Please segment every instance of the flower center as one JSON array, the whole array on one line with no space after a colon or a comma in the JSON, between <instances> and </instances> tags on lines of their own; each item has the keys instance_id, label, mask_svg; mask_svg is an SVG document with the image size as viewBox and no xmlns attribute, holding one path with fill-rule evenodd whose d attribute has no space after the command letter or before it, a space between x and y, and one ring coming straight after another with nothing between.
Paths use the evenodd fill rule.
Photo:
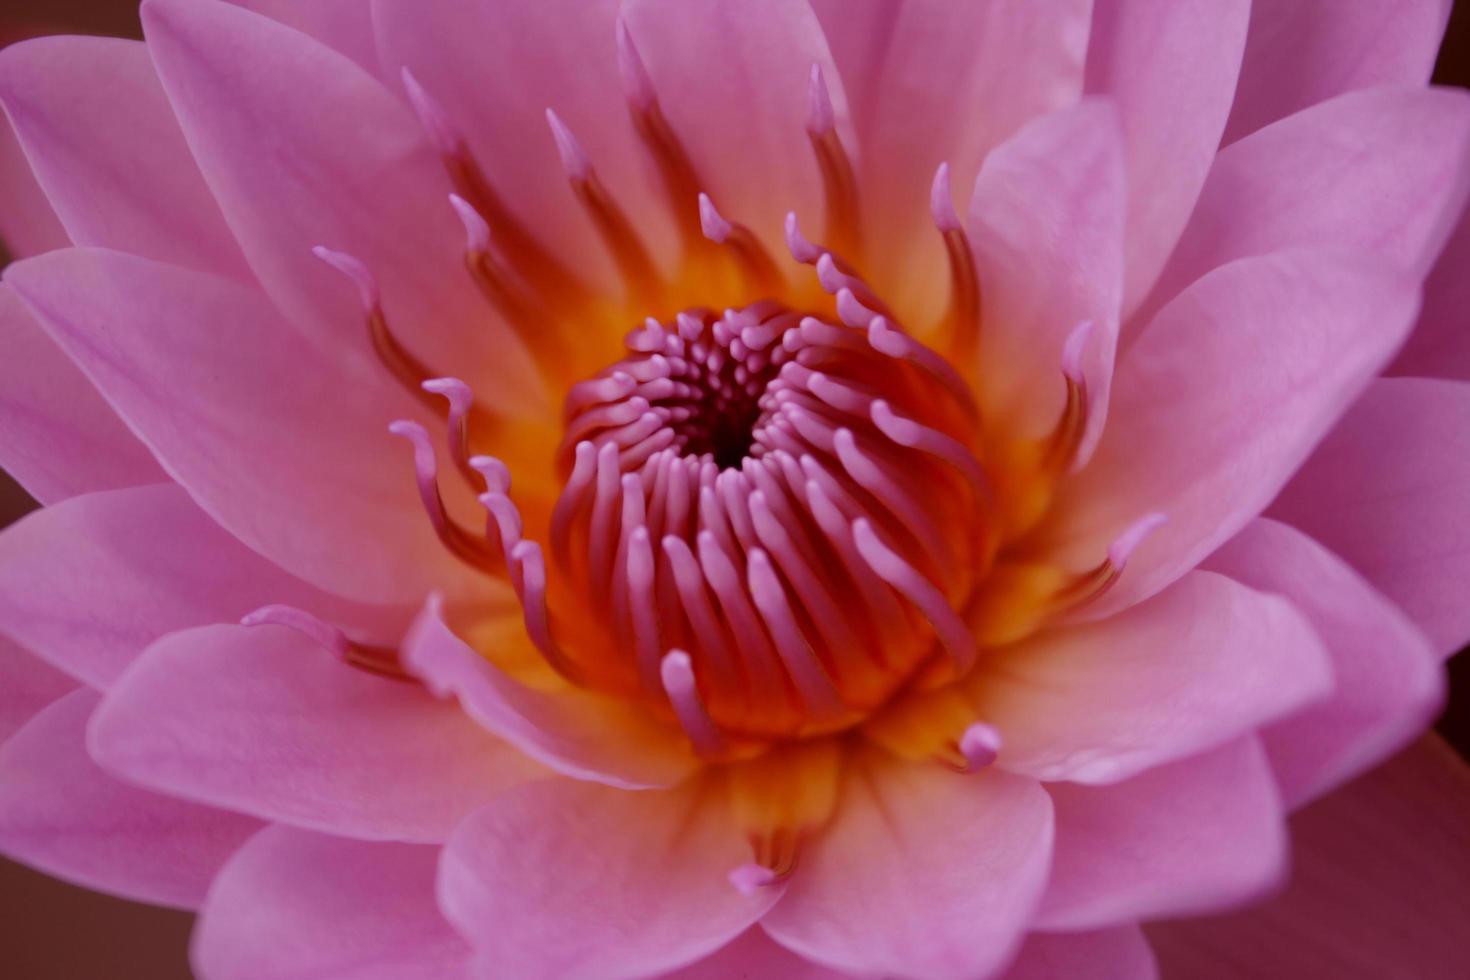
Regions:
<instances>
[{"instance_id":1,"label":"flower center","mask_svg":"<svg viewBox=\"0 0 1470 980\"><path fill-rule=\"evenodd\" d=\"M556 654L564 669L584 683L668 704L687 730L711 752L729 739L793 736L850 725L878 707L937 655L951 675L974 660L974 642L960 615L985 556L984 475L972 452L973 410L925 371L943 363L875 317L867 329L800 315L771 300L722 314L689 311L667 326L652 321L627 336L628 357L570 390L561 460L567 483L552 515L550 538L558 570L581 607L562 619L599 624L591 637L569 635Z\"/></svg>"}]
</instances>

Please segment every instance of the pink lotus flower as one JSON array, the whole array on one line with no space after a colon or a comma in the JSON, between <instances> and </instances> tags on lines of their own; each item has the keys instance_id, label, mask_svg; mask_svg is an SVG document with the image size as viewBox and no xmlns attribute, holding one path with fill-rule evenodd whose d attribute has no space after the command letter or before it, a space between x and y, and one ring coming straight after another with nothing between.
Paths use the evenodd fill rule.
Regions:
<instances>
[{"instance_id":1,"label":"pink lotus flower","mask_svg":"<svg viewBox=\"0 0 1470 980\"><path fill-rule=\"evenodd\" d=\"M147 0L144 43L68 36L15 44L0 57L0 96L19 142L1 147L4 235L23 257L4 271L1 463L47 506L0 536L4 744L0 752L0 850L55 875L142 900L201 910L192 958L204 978L681 976L1151 977L1227 975L1449 975L1467 897L1466 769L1430 743L1333 796L1328 794L1421 735L1442 697L1441 659L1470 637L1470 333L1465 328L1470 99L1425 86L1447 5L1033 0L937 4L841 0L429 0L417 3ZM1324 797L1299 818L1294 884L1257 911L1141 931L1139 922L1219 912L1266 898L1287 879L1287 812Z\"/></svg>"}]
</instances>

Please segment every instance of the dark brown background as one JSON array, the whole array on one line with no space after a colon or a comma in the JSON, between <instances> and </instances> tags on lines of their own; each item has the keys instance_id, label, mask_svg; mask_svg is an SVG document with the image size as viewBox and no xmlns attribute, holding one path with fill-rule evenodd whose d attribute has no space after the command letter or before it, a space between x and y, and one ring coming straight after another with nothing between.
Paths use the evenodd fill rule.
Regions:
<instances>
[{"instance_id":1,"label":"dark brown background","mask_svg":"<svg viewBox=\"0 0 1470 980\"><path fill-rule=\"evenodd\" d=\"M83 980L126 976L159 980L191 977L185 956L191 915L140 905L75 888L0 859L0 974L20 980ZM4 0L0 10L0 41L37 33L87 33L140 36L135 0ZM1456 5L1435 73L1437 82L1470 88L1470 2ZM1451 662L1451 700L1438 728L1470 759L1470 655ZM0 528L36 506L19 487L0 473Z\"/></svg>"}]
</instances>

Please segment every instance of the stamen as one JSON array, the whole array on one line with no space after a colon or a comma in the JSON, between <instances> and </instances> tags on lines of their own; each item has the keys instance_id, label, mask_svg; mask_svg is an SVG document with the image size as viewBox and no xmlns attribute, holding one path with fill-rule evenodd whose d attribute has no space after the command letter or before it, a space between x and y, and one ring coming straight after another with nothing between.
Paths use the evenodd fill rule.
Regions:
<instances>
[{"instance_id":1,"label":"stamen","mask_svg":"<svg viewBox=\"0 0 1470 980\"><path fill-rule=\"evenodd\" d=\"M757 547L747 550L748 589L775 642L776 649L787 671L808 709L818 718L831 718L840 714L843 709L837 690L802 635L795 619L783 588L763 550Z\"/></svg>"},{"instance_id":2,"label":"stamen","mask_svg":"<svg viewBox=\"0 0 1470 980\"><path fill-rule=\"evenodd\" d=\"M1063 347L1062 360L1062 372L1067 384L1066 401L1062 413L1049 439L1043 459L1043 468L1058 475L1072 464L1087 428L1088 416L1088 402L1086 381L1082 366L1082 358L1095 326L1094 321L1084 321L1073 329Z\"/></svg>"},{"instance_id":3,"label":"stamen","mask_svg":"<svg viewBox=\"0 0 1470 980\"><path fill-rule=\"evenodd\" d=\"M472 392L466 384L458 379L446 377L428 380L422 383L423 389L428 392L441 395L449 401L448 418L448 449L452 462L465 478L474 486L476 471L469 466L467 418L472 404Z\"/></svg>"},{"instance_id":4,"label":"stamen","mask_svg":"<svg viewBox=\"0 0 1470 980\"><path fill-rule=\"evenodd\" d=\"M574 683L579 681L580 671L559 647L552 634L546 598L546 572L540 547L533 541L524 540L516 544L511 554L511 559L516 569L516 579L520 582L523 617L528 636L550 666L566 679Z\"/></svg>"},{"instance_id":5,"label":"stamen","mask_svg":"<svg viewBox=\"0 0 1470 980\"><path fill-rule=\"evenodd\" d=\"M1109 547L1106 559L1090 571L1080 575L1070 584L1057 593L1054 604L1058 611L1076 606L1097 598L1109 589L1121 576L1130 557L1144 541L1167 522L1167 514L1153 512L1142 516L1121 533Z\"/></svg>"},{"instance_id":6,"label":"stamen","mask_svg":"<svg viewBox=\"0 0 1470 980\"><path fill-rule=\"evenodd\" d=\"M616 26L618 61L633 124L659 171L676 225L683 232L686 250L702 250L703 239L694 231L698 226L696 198L702 183L683 146L671 128L660 107L652 81L625 21L619 16Z\"/></svg>"},{"instance_id":7,"label":"stamen","mask_svg":"<svg viewBox=\"0 0 1470 980\"><path fill-rule=\"evenodd\" d=\"M787 247L794 260L801 264L813 264L824 254L823 250L806 239L800 231L797 215L793 212L788 212L785 218L784 228Z\"/></svg>"},{"instance_id":8,"label":"stamen","mask_svg":"<svg viewBox=\"0 0 1470 980\"><path fill-rule=\"evenodd\" d=\"M419 423L400 419L390 424L389 431L410 441L413 447L415 472L421 500L437 536L451 553L473 567L492 575L497 574L501 569L483 540L473 536L448 517L437 482L437 462L427 431Z\"/></svg>"},{"instance_id":9,"label":"stamen","mask_svg":"<svg viewBox=\"0 0 1470 980\"><path fill-rule=\"evenodd\" d=\"M629 220L599 179L587 155L574 135L553 110L548 107L546 114L563 166L577 196L612 255L629 289L631 299L637 306L653 305L664 287L648 251Z\"/></svg>"},{"instance_id":10,"label":"stamen","mask_svg":"<svg viewBox=\"0 0 1470 980\"><path fill-rule=\"evenodd\" d=\"M764 888L781 881L782 877L769 868L761 864L751 862L733 869L729 874L729 881L736 891L747 897L754 897Z\"/></svg>"},{"instance_id":11,"label":"stamen","mask_svg":"<svg viewBox=\"0 0 1470 980\"><path fill-rule=\"evenodd\" d=\"M420 402L432 410L436 408L432 396L422 390L421 384L435 374L404 347L391 332L382 309L380 294L377 282L365 265L353 256L318 245L311 250L316 257L348 278L357 288L367 319L371 343L380 361Z\"/></svg>"},{"instance_id":12,"label":"stamen","mask_svg":"<svg viewBox=\"0 0 1470 980\"><path fill-rule=\"evenodd\" d=\"M948 348L954 361L963 364L971 363L977 351L981 309L980 284L976 273L973 251L953 203L948 163L941 163L936 172L931 189L931 210L934 221L943 238L951 273L951 293L950 308L946 318L943 342Z\"/></svg>"},{"instance_id":13,"label":"stamen","mask_svg":"<svg viewBox=\"0 0 1470 980\"><path fill-rule=\"evenodd\" d=\"M860 249L857 186L850 160L835 128L835 119L826 82L819 64L813 64L809 78L808 92L809 104L807 130L822 176L826 210L826 240L848 255L857 255Z\"/></svg>"},{"instance_id":14,"label":"stamen","mask_svg":"<svg viewBox=\"0 0 1470 980\"><path fill-rule=\"evenodd\" d=\"M966 728L958 741L958 748L966 763L966 772L977 772L993 764L998 756L1002 741L1000 733L994 726L983 722L975 722Z\"/></svg>"},{"instance_id":15,"label":"stamen","mask_svg":"<svg viewBox=\"0 0 1470 980\"><path fill-rule=\"evenodd\" d=\"M697 688L691 660L686 652L676 649L669 652L660 663L660 675L663 689L667 695L681 726L698 753L707 758L717 757L725 752L724 739L706 710Z\"/></svg>"},{"instance_id":16,"label":"stamen","mask_svg":"<svg viewBox=\"0 0 1470 980\"><path fill-rule=\"evenodd\" d=\"M743 225L730 222L720 215L708 195L702 192L698 196L698 207L702 232L710 241L727 246L732 252L747 283L756 291L766 293L778 291L784 284L783 278L773 259L753 233Z\"/></svg>"},{"instance_id":17,"label":"stamen","mask_svg":"<svg viewBox=\"0 0 1470 980\"><path fill-rule=\"evenodd\" d=\"M278 625L295 630L321 646L349 665L395 680L412 680L400 665L397 651L391 648L366 645L350 640L342 630L301 609L287 605L274 604L265 606L246 615L240 620L241 626Z\"/></svg>"},{"instance_id":18,"label":"stamen","mask_svg":"<svg viewBox=\"0 0 1470 980\"><path fill-rule=\"evenodd\" d=\"M952 656L959 674L969 671L977 656L975 639L963 620L950 606L944 595L915 569L895 552L880 541L866 517L852 523L854 539L859 552L874 571L916 606L934 628L937 636Z\"/></svg>"}]
</instances>

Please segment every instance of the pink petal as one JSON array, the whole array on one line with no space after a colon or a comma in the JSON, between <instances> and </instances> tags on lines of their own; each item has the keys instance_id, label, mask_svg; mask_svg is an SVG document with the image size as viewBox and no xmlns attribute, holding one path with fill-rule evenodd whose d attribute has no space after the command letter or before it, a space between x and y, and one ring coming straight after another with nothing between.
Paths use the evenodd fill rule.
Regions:
<instances>
[{"instance_id":1,"label":"pink petal","mask_svg":"<svg viewBox=\"0 0 1470 980\"><path fill-rule=\"evenodd\" d=\"M1002 773L958 774L941 767L874 756L852 762L833 820L805 849L782 902L767 915L762 926L779 942L807 958L849 971L931 977L970 977L986 975L1006 962L1018 945L1045 883L1052 842L1052 813L1049 799L1036 782Z\"/></svg>"},{"instance_id":2,"label":"pink petal","mask_svg":"<svg viewBox=\"0 0 1470 980\"><path fill-rule=\"evenodd\" d=\"M374 11L387 69L396 76L404 65L445 111L508 204L549 247L607 288L614 288L614 267L570 185L545 118L548 106L577 136L602 182L630 216L640 236L656 233L655 254L672 249L670 210L647 173L650 163L630 120L617 63L616 23L618 0L427 0L412 4L380 2Z\"/></svg>"},{"instance_id":3,"label":"pink petal","mask_svg":"<svg viewBox=\"0 0 1470 980\"><path fill-rule=\"evenodd\" d=\"M1410 977L1420 980L1454 980L1464 975L1464 924L1470 920L1470 806L1470 769L1446 746L1432 736L1368 776L1303 811L1293 822L1294 875L1286 893L1266 905L1221 918L1153 925L1147 930L1166 975L1213 980L1250 976L1375 978Z\"/></svg>"},{"instance_id":4,"label":"pink petal","mask_svg":"<svg viewBox=\"0 0 1470 980\"><path fill-rule=\"evenodd\" d=\"M1386 84L1422 85L1429 79L1451 6L1446 0L1361 0L1347 5L1335 0L1273 0L1253 4L1244 61L1224 142L1229 144L1275 121L1344 92Z\"/></svg>"},{"instance_id":5,"label":"pink petal","mask_svg":"<svg viewBox=\"0 0 1470 980\"><path fill-rule=\"evenodd\" d=\"M34 175L33 170L8 120L0 113L0 241L13 257L25 257L72 244Z\"/></svg>"},{"instance_id":6,"label":"pink petal","mask_svg":"<svg viewBox=\"0 0 1470 980\"><path fill-rule=\"evenodd\" d=\"M101 765L131 780L172 794L305 827L363 838L435 841L444 839L462 817L514 784L543 776L541 769L414 685L393 681L349 667L306 638L283 627L212 626L173 633L154 643L113 685L91 726L90 744Z\"/></svg>"},{"instance_id":7,"label":"pink petal","mask_svg":"<svg viewBox=\"0 0 1470 980\"><path fill-rule=\"evenodd\" d=\"M1112 929L1093 932L1051 934L1038 932L1030 934L1011 969L1002 975L1000 980L1135 980L1158 980L1158 967L1148 941L1136 926L1124 926Z\"/></svg>"},{"instance_id":8,"label":"pink petal","mask_svg":"<svg viewBox=\"0 0 1470 980\"><path fill-rule=\"evenodd\" d=\"M1325 252L1286 252L1238 261L1208 274L1173 301L1120 362L1109 425L1092 464L1067 488L1053 536L1061 558L1078 568L1091 567L1114 539L1143 514L1161 511L1169 520L1132 555L1125 575L1087 613L1099 616L1147 596L1185 572L1262 510L1404 338L1417 309L1415 280L1373 263Z\"/></svg>"},{"instance_id":9,"label":"pink petal","mask_svg":"<svg viewBox=\"0 0 1470 980\"><path fill-rule=\"evenodd\" d=\"M568 687L552 691L529 688L498 669L491 661L459 639L431 605L420 617L404 643L405 667L440 697L456 697L465 712L490 731L538 761L566 775L630 790L677 784L696 769L698 763L681 735L655 721L642 707ZM507 644L529 645L521 624L506 618Z\"/></svg>"},{"instance_id":10,"label":"pink petal","mask_svg":"<svg viewBox=\"0 0 1470 980\"><path fill-rule=\"evenodd\" d=\"M1466 207L1424 286L1424 300L1419 322L1387 374L1451 378L1470 382L1470 295L1470 276L1465 275L1465 269L1470 268L1470 207Z\"/></svg>"},{"instance_id":11,"label":"pink petal","mask_svg":"<svg viewBox=\"0 0 1470 980\"><path fill-rule=\"evenodd\" d=\"M838 130L850 152L855 146L841 74L832 59L822 28L806 3L795 0L750 0L734 5L714 0L624 0L622 14L646 66L664 113L681 138L712 199L724 215L751 228L775 248L781 247L784 213L795 210L819 229L823 198L819 172L805 128L808 80L813 64L820 66L828 88Z\"/></svg>"},{"instance_id":12,"label":"pink petal","mask_svg":"<svg viewBox=\"0 0 1470 980\"><path fill-rule=\"evenodd\" d=\"M1160 763L1189 756L1250 733L1256 726L1291 712L1331 692L1330 660L1306 620L1284 599L1256 592L1214 573L1193 572L1153 599L1098 623L1050 631L1000 652L980 665L970 691L977 699L977 715L998 728L1004 741L998 765L1046 780L1107 783L1125 779Z\"/></svg>"},{"instance_id":13,"label":"pink petal","mask_svg":"<svg viewBox=\"0 0 1470 980\"><path fill-rule=\"evenodd\" d=\"M1190 223L1132 328L1140 331L1159 307L1207 272L1232 260L1294 248L1330 248L1361 253L1394 267L1426 270L1440 249L1470 190L1470 93L1446 89L1383 88L1354 93L1311 108L1256 133L1221 152L1207 180Z\"/></svg>"},{"instance_id":14,"label":"pink petal","mask_svg":"<svg viewBox=\"0 0 1470 980\"><path fill-rule=\"evenodd\" d=\"M9 46L0 57L0 97L52 204L75 244L104 246L248 281L252 275L195 165L143 43L116 38L58 36L40 38Z\"/></svg>"},{"instance_id":15,"label":"pink petal","mask_svg":"<svg viewBox=\"0 0 1470 980\"><path fill-rule=\"evenodd\" d=\"M185 908L197 908L212 878L228 856L261 825L250 818L149 793L118 781L98 769L85 750L85 729L99 698L94 692L78 689L48 706L0 748L0 852L45 872L83 886L142 901Z\"/></svg>"},{"instance_id":16,"label":"pink petal","mask_svg":"<svg viewBox=\"0 0 1470 980\"><path fill-rule=\"evenodd\" d=\"M1094 7L1092 36L1088 47L1087 92L1111 95L1118 105L1125 137L1128 187L1125 316L1144 298L1184 227L1215 156L1230 108L1246 39L1250 0L1192 0L1158 3L1151 0L1098 0Z\"/></svg>"},{"instance_id":17,"label":"pink petal","mask_svg":"<svg viewBox=\"0 0 1470 980\"><path fill-rule=\"evenodd\" d=\"M449 980L466 977L470 951L436 908L434 885L440 848L420 845L346 840L286 826L271 826L250 839L226 864L205 901L192 944L192 961L198 973L213 980L318 980L325 977L371 980Z\"/></svg>"},{"instance_id":18,"label":"pink petal","mask_svg":"<svg viewBox=\"0 0 1470 980\"><path fill-rule=\"evenodd\" d=\"M23 726L34 715L78 686L75 681L51 667L18 644L0 634L0 677L4 677L4 684L0 688L0 744Z\"/></svg>"},{"instance_id":19,"label":"pink petal","mask_svg":"<svg viewBox=\"0 0 1470 980\"><path fill-rule=\"evenodd\" d=\"M50 333L207 512L244 542L308 581L366 601L390 602L468 577L435 538L418 501L408 461L385 427L400 403L377 377L355 372L349 363L315 352L280 319L263 296L217 277L100 249L69 249L16 263L6 270L6 279Z\"/></svg>"},{"instance_id":20,"label":"pink petal","mask_svg":"<svg viewBox=\"0 0 1470 980\"><path fill-rule=\"evenodd\" d=\"M1377 380L1328 437L1271 508L1271 515L1308 533L1332 549L1411 616L1442 655L1449 656L1470 638L1470 609L1463 584L1470 579L1470 522L1466 516L1466 486L1470 484L1470 384L1437 380L1398 378Z\"/></svg>"},{"instance_id":21,"label":"pink petal","mask_svg":"<svg viewBox=\"0 0 1470 980\"><path fill-rule=\"evenodd\" d=\"M1259 743L1249 736L1214 750L1150 769L1122 782L1100 788L1055 782L1046 786L1056 809L1056 838L1051 879L1036 922L1039 928L1058 930L1086 929L1141 920L1217 911L1257 899L1285 879L1287 858L1285 824L1271 768Z\"/></svg>"},{"instance_id":22,"label":"pink petal","mask_svg":"<svg viewBox=\"0 0 1470 980\"><path fill-rule=\"evenodd\" d=\"M869 260L864 267L891 302L917 319L941 315L948 285L942 241L931 225L925 195L937 164L948 160L955 189L970 187L986 155L1032 119L1074 103L1082 91L1089 25L1089 4L1083 0L1000 0L984 3L931 3L920 0L815 0L815 8L846 86L855 130ZM820 226L804 214L812 229Z\"/></svg>"},{"instance_id":23,"label":"pink petal","mask_svg":"<svg viewBox=\"0 0 1470 980\"><path fill-rule=\"evenodd\" d=\"M1335 689L1329 698L1265 729L1263 740L1287 804L1294 808L1343 783L1404 746L1427 728L1444 701L1444 677L1435 652L1408 619L1340 560L1316 542L1285 524L1258 518L1207 560L1205 567L1257 589L1286 597L1309 619L1331 657Z\"/></svg>"},{"instance_id":24,"label":"pink petal","mask_svg":"<svg viewBox=\"0 0 1470 980\"><path fill-rule=\"evenodd\" d=\"M270 18L304 33L348 57L370 73L379 74L379 55L373 28L372 0L316 0L305 4L290 0L229 0L234 4Z\"/></svg>"},{"instance_id":25,"label":"pink petal","mask_svg":"<svg viewBox=\"0 0 1470 980\"><path fill-rule=\"evenodd\" d=\"M340 276L312 257L310 249L321 245L355 255L380 279L385 309L397 332L429 365L441 365L490 395L524 389L529 375L510 335L500 328L464 269L463 230L446 198L451 188L441 162L431 150L409 108L348 58L295 30L229 4L171 0L147 0L141 13L150 53L203 174L261 283L284 313L335 359L367 363L371 358L357 296Z\"/></svg>"},{"instance_id":26,"label":"pink petal","mask_svg":"<svg viewBox=\"0 0 1470 980\"><path fill-rule=\"evenodd\" d=\"M770 939L759 926L753 926L709 956L682 969L663 975L663 980L754 980L758 978L778 978L782 980L841 980L852 975L836 971L801 957Z\"/></svg>"},{"instance_id":27,"label":"pink petal","mask_svg":"<svg viewBox=\"0 0 1470 980\"><path fill-rule=\"evenodd\" d=\"M1046 433L1061 413L1066 391L1061 355L1068 335L1085 320L1096 324L1082 363L1089 390L1089 434L1081 454L1089 455L1106 415L1123 281L1125 193L1123 136L1115 109L1106 99L1090 99L1030 123L985 159L969 207L969 228L984 296L985 325L981 335L981 391L990 410L1007 418L1014 431Z\"/></svg>"},{"instance_id":28,"label":"pink petal","mask_svg":"<svg viewBox=\"0 0 1470 980\"><path fill-rule=\"evenodd\" d=\"M528 786L501 797L468 819L448 842L441 862L439 884L440 907L476 950L485 976L642 976L679 967L714 951L759 919L782 894L777 886L746 897L730 885L728 872L750 859L750 849L723 800L694 790L631 792L560 778Z\"/></svg>"},{"instance_id":29,"label":"pink petal","mask_svg":"<svg viewBox=\"0 0 1470 980\"><path fill-rule=\"evenodd\" d=\"M224 621L233 622L265 604L282 603L307 609L347 630L356 639L382 644L400 637L409 617L400 611L363 606L336 598L290 577L236 541L203 513L177 484L162 484L81 496L28 515L0 535L0 622L7 633L41 652L46 661L94 687L105 689L155 639L174 630Z\"/></svg>"},{"instance_id":30,"label":"pink petal","mask_svg":"<svg viewBox=\"0 0 1470 980\"><path fill-rule=\"evenodd\" d=\"M46 504L91 491L151 483L168 479L145 447L128 430L83 374L44 332L10 287L0 284L0 346L6 353L0 360L0 465L34 497Z\"/></svg>"}]
</instances>

